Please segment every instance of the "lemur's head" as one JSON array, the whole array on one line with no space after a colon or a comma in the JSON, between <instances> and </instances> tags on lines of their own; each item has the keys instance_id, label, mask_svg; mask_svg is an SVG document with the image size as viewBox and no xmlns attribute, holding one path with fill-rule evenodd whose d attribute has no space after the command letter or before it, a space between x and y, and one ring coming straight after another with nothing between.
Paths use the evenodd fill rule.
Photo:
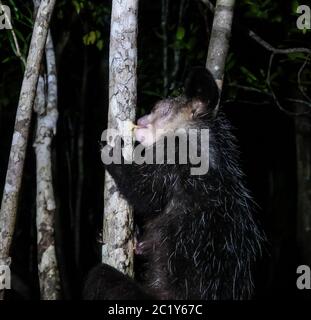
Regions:
<instances>
[{"instance_id":1,"label":"lemur's head","mask_svg":"<svg viewBox=\"0 0 311 320\"><path fill-rule=\"evenodd\" d=\"M170 132L175 132L179 129L184 129L190 126L199 119L203 119L213 111L218 102L219 96L219 91L215 81L211 73L206 69L202 67L196 67L191 71L185 83L184 94L178 97L164 99L157 102L150 113L145 115L137 120L137 128L135 131L136 140L146 147L150 146L157 142L161 136Z\"/></svg>"}]
</instances>

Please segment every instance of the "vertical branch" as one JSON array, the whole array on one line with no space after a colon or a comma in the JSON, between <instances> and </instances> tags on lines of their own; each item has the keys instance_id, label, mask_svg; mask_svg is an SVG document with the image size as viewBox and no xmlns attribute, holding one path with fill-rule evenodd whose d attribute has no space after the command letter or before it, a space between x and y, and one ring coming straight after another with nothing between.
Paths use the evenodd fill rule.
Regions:
<instances>
[{"instance_id":1,"label":"vertical branch","mask_svg":"<svg viewBox=\"0 0 311 320\"><path fill-rule=\"evenodd\" d=\"M74 238L75 250L75 263L79 274L80 270L80 266L81 236L81 214L83 193L84 181L84 147L85 143L84 139L85 131L85 107L87 91L88 67L88 54L86 46L84 48L84 58L82 80L80 99L80 105L79 124L77 147L78 159L77 157L78 165L78 174L76 188L75 218Z\"/></svg>"},{"instance_id":2,"label":"vertical branch","mask_svg":"<svg viewBox=\"0 0 311 320\"><path fill-rule=\"evenodd\" d=\"M214 12L214 8L215 10L214 5L209 1L211 0L200 0L207 8L209 11Z\"/></svg>"},{"instance_id":3,"label":"vertical branch","mask_svg":"<svg viewBox=\"0 0 311 320\"><path fill-rule=\"evenodd\" d=\"M168 33L167 26L168 18L169 4L169 0L162 0L162 8L161 25L162 29L163 49L163 95L167 97L168 91Z\"/></svg>"},{"instance_id":4,"label":"vertical branch","mask_svg":"<svg viewBox=\"0 0 311 320\"><path fill-rule=\"evenodd\" d=\"M22 55L19 44L17 38L16 34L12 25L11 21L7 15L7 14L3 7L2 1L0 0L0 7L2 10L5 16L6 20L9 25L9 29L11 33L13 40L15 48L14 52L17 57L21 60L23 67L27 66L26 65L25 57Z\"/></svg>"},{"instance_id":5,"label":"vertical branch","mask_svg":"<svg viewBox=\"0 0 311 320\"><path fill-rule=\"evenodd\" d=\"M180 65L180 56L181 52L180 47L174 49L174 68L172 74L172 78L174 82L174 85L176 82L176 78L179 71ZM186 0L181 0L180 3L178 18L177 31L182 25L182 21L185 8L185 4ZM175 90L175 87L174 88Z\"/></svg>"},{"instance_id":6,"label":"vertical branch","mask_svg":"<svg viewBox=\"0 0 311 320\"><path fill-rule=\"evenodd\" d=\"M42 58L51 16L53 11L56 0L42 0L36 18L24 75L17 111L15 124L6 177L1 207L0 218L0 264L9 260L10 249L15 225L18 199L20 190L26 151L33 105L39 73L40 66Z\"/></svg>"},{"instance_id":7,"label":"vertical branch","mask_svg":"<svg viewBox=\"0 0 311 320\"><path fill-rule=\"evenodd\" d=\"M37 220L38 265L41 299L48 300L57 300L60 296L60 283L55 248L55 234L54 227L56 207L52 179L52 163L51 146L53 137L56 133L56 128L58 115L57 106L57 85L55 55L53 43L50 31L49 31L46 43L46 53L47 75L44 79L41 75L39 78L35 103L34 108L37 115L37 128L36 137L34 145L36 154L37 178Z\"/></svg>"},{"instance_id":8,"label":"vertical branch","mask_svg":"<svg viewBox=\"0 0 311 320\"><path fill-rule=\"evenodd\" d=\"M137 26L138 0L113 0L112 5L110 42L109 77L109 113L108 128L112 128L118 130L119 134L124 137L130 137L132 134L129 127L124 121L129 120L134 121L137 95L137 78L136 74L137 64ZM121 271L132 276L133 274L133 221L132 210L126 201L122 198L117 190L114 182L110 175L106 172L104 202L105 207L104 214L103 247L102 258L104 262L109 264Z\"/></svg>"},{"instance_id":9,"label":"vertical branch","mask_svg":"<svg viewBox=\"0 0 311 320\"><path fill-rule=\"evenodd\" d=\"M208 55L207 59L206 66L212 73L215 79L217 84L220 91L222 90L226 59L229 47L229 39L230 41L232 23L234 10L235 0L217 0L216 4L211 37L208 50Z\"/></svg>"}]
</instances>

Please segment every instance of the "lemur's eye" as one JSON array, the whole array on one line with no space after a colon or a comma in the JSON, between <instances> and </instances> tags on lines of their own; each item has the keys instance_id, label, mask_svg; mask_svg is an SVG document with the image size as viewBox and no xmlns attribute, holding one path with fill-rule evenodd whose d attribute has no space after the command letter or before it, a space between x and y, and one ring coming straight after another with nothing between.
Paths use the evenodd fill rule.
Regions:
<instances>
[{"instance_id":1,"label":"lemur's eye","mask_svg":"<svg viewBox=\"0 0 311 320\"><path fill-rule=\"evenodd\" d=\"M161 111L161 115L164 116L166 116L169 112L170 108L169 110L169 107L165 108L164 107Z\"/></svg>"},{"instance_id":2,"label":"lemur's eye","mask_svg":"<svg viewBox=\"0 0 311 320\"><path fill-rule=\"evenodd\" d=\"M156 111L157 111L161 117L163 117L169 114L169 113L171 109L171 105L167 104L165 104L161 105L159 108L158 107Z\"/></svg>"}]
</instances>

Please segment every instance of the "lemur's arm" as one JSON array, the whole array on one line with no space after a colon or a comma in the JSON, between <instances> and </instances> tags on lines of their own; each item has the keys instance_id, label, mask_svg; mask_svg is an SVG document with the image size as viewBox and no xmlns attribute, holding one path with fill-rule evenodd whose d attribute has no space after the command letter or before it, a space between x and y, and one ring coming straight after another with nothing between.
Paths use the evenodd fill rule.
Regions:
<instances>
[{"instance_id":1,"label":"lemur's arm","mask_svg":"<svg viewBox=\"0 0 311 320\"><path fill-rule=\"evenodd\" d=\"M170 190L175 177L173 172L163 172L170 170L167 166L163 166L158 164L137 164L133 162L132 164L124 164L124 159L122 155L122 164L118 164L112 163L105 166L110 175L113 177L120 192L139 213L157 212L161 212L166 202L167 196L166 190ZM114 149L110 149L108 148L101 152L109 152L109 154L116 151L115 148L121 148L121 143L116 143Z\"/></svg>"}]
</instances>

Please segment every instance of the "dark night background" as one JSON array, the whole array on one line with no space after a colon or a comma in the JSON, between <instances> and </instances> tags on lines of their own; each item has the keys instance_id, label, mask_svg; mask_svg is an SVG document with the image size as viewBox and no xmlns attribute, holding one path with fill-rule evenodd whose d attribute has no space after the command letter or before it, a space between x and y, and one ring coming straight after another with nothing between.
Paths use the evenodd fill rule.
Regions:
<instances>
[{"instance_id":1,"label":"dark night background","mask_svg":"<svg viewBox=\"0 0 311 320\"><path fill-rule=\"evenodd\" d=\"M297 73L308 56L301 54L277 55L274 61L272 86L284 109L292 113L302 112L307 114L301 116L293 115L279 108L271 96L265 82L270 53L246 34L249 28L275 47L310 47L311 40L310 31L297 30L295 9L299 2L288 0L252 1L244 0L237 3L229 55L227 61L222 107L232 123L240 145L244 171L258 207L257 215L267 234L269 242L256 271L255 283L256 287L255 298L279 298L283 297L310 298L310 293L296 290L296 267L301 264L309 264L311 257L306 257L298 239L297 224L298 219L297 132L301 118L310 125L310 105L290 103L290 98L303 99L298 89ZM100 160L99 144L101 133L106 127L108 107L108 66L110 15L111 1L97 1L57 1L51 27L56 48L59 92L59 112L58 131L53 144L54 182L57 202L56 237L62 284L62 292L65 299L79 298L84 278L91 267L100 262L101 254L100 236L102 225L104 170ZM212 19L212 15L200 1L186 0L179 19L181 0L170 0L168 21L169 61L168 79L170 84L169 88L163 88L161 18L161 1L140 0L138 50L139 58L137 115L144 114L167 90L173 96L181 87L187 71L193 66L205 64ZM13 261L12 270L17 290L9 293L9 299L39 299L37 274L35 212L35 159L32 144L34 138L35 116L33 121L25 168L17 222L12 252ZM21 64L12 51L9 33L1 29L0 39L0 190L2 194L23 71ZM32 28L32 1L14 1L4 3L16 8L11 15L24 53L26 55ZM309 63L302 74L303 85L310 94L311 72ZM78 140L83 142L83 154L79 157ZM310 146L306 144L304 150L310 153ZM247 90L241 86L258 89ZM81 210L76 209L81 200ZM176 51L180 55L176 61Z\"/></svg>"}]
</instances>

